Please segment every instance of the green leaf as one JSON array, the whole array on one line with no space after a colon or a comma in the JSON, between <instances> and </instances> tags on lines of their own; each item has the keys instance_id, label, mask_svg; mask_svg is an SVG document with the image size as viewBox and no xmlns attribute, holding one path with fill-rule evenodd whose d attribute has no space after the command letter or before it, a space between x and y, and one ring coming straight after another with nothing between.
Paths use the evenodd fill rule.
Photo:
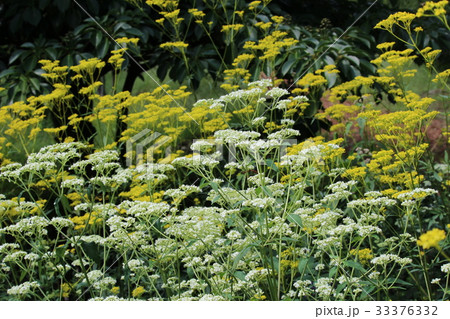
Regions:
<instances>
[{"instance_id":1,"label":"green leaf","mask_svg":"<svg viewBox=\"0 0 450 319\"><path fill-rule=\"evenodd\" d=\"M9 68L10 69L6 69L1 72L0 73L0 78L16 73L15 69Z\"/></svg>"},{"instance_id":2,"label":"green leaf","mask_svg":"<svg viewBox=\"0 0 450 319\"><path fill-rule=\"evenodd\" d=\"M310 258L305 258L301 259L298 265L298 269L301 275L302 274L309 272L311 272L307 270L313 269L312 268L314 261L314 260L311 256Z\"/></svg>"},{"instance_id":3,"label":"green leaf","mask_svg":"<svg viewBox=\"0 0 450 319\"><path fill-rule=\"evenodd\" d=\"M37 8L33 7L29 7L24 10L23 15L24 19L32 25L35 26L37 26L41 20L41 14L39 10Z\"/></svg>"},{"instance_id":4,"label":"green leaf","mask_svg":"<svg viewBox=\"0 0 450 319\"><path fill-rule=\"evenodd\" d=\"M328 82L328 88L330 88L334 86L336 82L338 77L336 73L325 73L324 75Z\"/></svg>"},{"instance_id":5,"label":"green leaf","mask_svg":"<svg viewBox=\"0 0 450 319\"><path fill-rule=\"evenodd\" d=\"M92 242L88 243L89 242L82 242L81 244L82 248L86 255L98 265L102 264L101 263L102 250L101 247L96 244Z\"/></svg>"},{"instance_id":6,"label":"green leaf","mask_svg":"<svg viewBox=\"0 0 450 319\"><path fill-rule=\"evenodd\" d=\"M277 167L272 159L266 159L265 163L267 163L265 164L273 170L273 171L278 173L279 171L278 167Z\"/></svg>"},{"instance_id":7,"label":"green leaf","mask_svg":"<svg viewBox=\"0 0 450 319\"><path fill-rule=\"evenodd\" d=\"M26 59L22 65L26 73L28 73L34 70L37 66L37 62L38 58L35 56L32 57L27 59Z\"/></svg>"},{"instance_id":8,"label":"green leaf","mask_svg":"<svg viewBox=\"0 0 450 319\"><path fill-rule=\"evenodd\" d=\"M293 64L297 62L296 58L292 55L291 55L288 60L284 63L281 69L281 72L283 76L289 73L293 65Z\"/></svg>"},{"instance_id":9,"label":"green leaf","mask_svg":"<svg viewBox=\"0 0 450 319\"><path fill-rule=\"evenodd\" d=\"M351 268L361 271L363 273L367 272L366 271L362 265L358 262L351 260L347 260L343 262L344 264L345 265Z\"/></svg>"},{"instance_id":10,"label":"green leaf","mask_svg":"<svg viewBox=\"0 0 450 319\"><path fill-rule=\"evenodd\" d=\"M236 257L233 262L233 267L231 268L235 269L240 260L245 257L245 256L252 248L256 246L256 243L252 244L251 244L244 248Z\"/></svg>"},{"instance_id":11,"label":"green leaf","mask_svg":"<svg viewBox=\"0 0 450 319\"><path fill-rule=\"evenodd\" d=\"M62 246L60 246L55 248L55 253L57 257L57 260L63 260L64 258L65 252L67 248L67 244L66 244Z\"/></svg>"},{"instance_id":12,"label":"green leaf","mask_svg":"<svg viewBox=\"0 0 450 319\"><path fill-rule=\"evenodd\" d=\"M104 38L98 49L98 57L100 58L104 58L108 52L109 48L109 43L108 39Z\"/></svg>"},{"instance_id":13,"label":"green leaf","mask_svg":"<svg viewBox=\"0 0 450 319\"><path fill-rule=\"evenodd\" d=\"M64 13L69 8L71 0L59 0L54 2L56 2L56 5L61 13Z\"/></svg>"},{"instance_id":14,"label":"green leaf","mask_svg":"<svg viewBox=\"0 0 450 319\"><path fill-rule=\"evenodd\" d=\"M31 84L36 91L39 91L40 87L40 83L39 79L34 77L30 77L29 79Z\"/></svg>"},{"instance_id":15,"label":"green leaf","mask_svg":"<svg viewBox=\"0 0 450 319\"><path fill-rule=\"evenodd\" d=\"M115 25L114 29L114 33L115 33L120 29L125 29L123 30L129 29L132 27L128 24L124 22L119 22L119 23Z\"/></svg>"},{"instance_id":16,"label":"green leaf","mask_svg":"<svg viewBox=\"0 0 450 319\"><path fill-rule=\"evenodd\" d=\"M22 54L23 53L26 51L20 49L15 51L11 54L11 55L9 59L9 64L11 64L15 62Z\"/></svg>"},{"instance_id":17,"label":"green leaf","mask_svg":"<svg viewBox=\"0 0 450 319\"><path fill-rule=\"evenodd\" d=\"M298 225L298 226L302 227L302 222L301 217L295 214L289 214L287 219L288 219L289 222L292 222Z\"/></svg>"},{"instance_id":18,"label":"green leaf","mask_svg":"<svg viewBox=\"0 0 450 319\"><path fill-rule=\"evenodd\" d=\"M56 60L58 56L57 55L56 49L52 47L48 47L50 48L46 48L46 50L45 50L50 58L54 60Z\"/></svg>"},{"instance_id":19,"label":"green leaf","mask_svg":"<svg viewBox=\"0 0 450 319\"><path fill-rule=\"evenodd\" d=\"M235 278L242 280L240 281L245 281L245 278L246 274L244 272L240 271L235 271L237 272L233 272L235 273L233 274Z\"/></svg>"},{"instance_id":20,"label":"green leaf","mask_svg":"<svg viewBox=\"0 0 450 319\"><path fill-rule=\"evenodd\" d=\"M360 59L355 56L349 55L348 54L345 58L348 60L349 60L355 65L359 67L360 63Z\"/></svg>"}]
</instances>

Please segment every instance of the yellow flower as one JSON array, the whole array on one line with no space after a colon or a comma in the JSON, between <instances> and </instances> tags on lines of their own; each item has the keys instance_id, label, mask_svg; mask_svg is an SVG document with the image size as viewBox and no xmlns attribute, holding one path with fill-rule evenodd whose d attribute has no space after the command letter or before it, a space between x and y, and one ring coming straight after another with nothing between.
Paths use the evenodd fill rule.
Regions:
<instances>
[{"instance_id":1,"label":"yellow flower","mask_svg":"<svg viewBox=\"0 0 450 319\"><path fill-rule=\"evenodd\" d=\"M111 288L111 293L115 294L116 295L120 292L120 288L118 286L114 286L116 287Z\"/></svg>"},{"instance_id":2,"label":"yellow flower","mask_svg":"<svg viewBox=\"0 0 450 319\"><path fill-rule=\"evenodd\" d=\"M124 37L116 39L116 42L120 44L127 44L131 43L132 44L137 45L138 41L139 43L139 38L131 38Z\"/></svg>"},{"instance_id":3,"label":"yellow flower","mask_svg":"<svg viewBox=\"0 0 450 319\"><path fill-rule=\"evenodd\" d=\"M238 31L244 27L244 25L242 24L232 24L228 25L223 25L221 31L222 32L227 32L231 30Z\"/></svg>"},{"instance_id":4,"label":"yellow flower","mask_svg":"<svg viewBox=\"0 0 450 319\"><path fill-rule=\"evenodd\" d=\"M64 283L61 285L62 297L64 298L68 298L70 293L71 289L70 285L66 283Z\"/></svg>"},{"instance_id":5,"label":"yellow flower","mask_svg":"<svg viewBox=\"0 0 450 319\"><path fill-rule=\"evenodd\" d=\"M406 30L409 30L411 23L416 17L416 15L411 13L405 12L398 12L393 14L392 14L386 19L378 23L375 27L375 29L381 29L386 30L390 32L392 32L393 26L396 25Z\"/></svg>"},{"instance_id":6,"label":"yellow flower","mask_svg":"<svg viewBox=\"0 0 450 319\"><path fill-rule=\"evenodd\" d=\"M249 9L252 10L256 9L257 6L261 4L261 1L252 1L249 5Z\"/></svg>"},{"instance_id":7,"label":"yellow flower","mask_svg":"<svg viewBox=\"0 0 450 319\"><path fill-rule=\"evenodd\" d=\"M365 248L363 249L358 250L354 249L350 250L350 254L357 256L358 256L358 258L362 264L368 264L369 261L374 257L372 253L372 250L368 248Z\"/></svg>"},{"instance_id":8,"label":"yellow flower","mask_svg":"<svg viewBox=\"0 0 450 319\"><path fill-rule=\"evenodd\" d=\"M142 294L146 292L144 288L141 286L139 286L132 291L132 296L136 298L141 296Z\"/></svg>"},{"instance_id":9,"label":"yellow flower","mask_svg":"<svg viewBox=\"0 0 450 319\"><path fill-rule=\"evenodd\" d=\"M284 21L284 17L280 16L272 16L271 18L276 24L280 24Z\"/></svg>"},{"instance_id":10,"label":"yellow flower","mask_svg":"<svg viewBox=\"0 0 450 319\"><path fill-rule=\"evenodd\" d=\"M189 44L181 41L176 41L178 42L167 42L160 45L161 48L168 49L175 48L182 49L187 48Z\"/></svg>"},{"instance_id":11,"label":"yellow flower","mask_svg":"<svg viewBox=\"0 0 450 319\"><path fill-rule=\"evenodd\" d=\"M199 10L195 8L191 8L193 9L189 9L188 12L193 15L193 17L197 20L202 20L202 19L205 15L205 13L204 12Z\"/></svg>"},{"instance_id":12,"label":"yellow flower","mask_svg":"<svg viewBox=\"0 0 450 319\"><path fill-rule=\"evenodd\" d=\"M435 229L429 231L424 234L421 235L417 241L417 244L425 249L428 249L433 247L438 248L439 248L439 242L445 239L446 235L445 231L437 228L433 228Z\"/></svg>"}]
</instances>

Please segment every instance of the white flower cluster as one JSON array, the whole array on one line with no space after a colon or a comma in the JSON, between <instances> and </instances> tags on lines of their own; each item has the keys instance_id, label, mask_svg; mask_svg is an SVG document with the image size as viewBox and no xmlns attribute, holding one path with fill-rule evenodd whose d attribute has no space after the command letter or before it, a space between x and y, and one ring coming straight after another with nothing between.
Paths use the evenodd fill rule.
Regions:
<instances>
[{"instance_id":1,"label":"white flower cluster","mask_svg":"<svg viewBox=\"0 0 450 319\"><path fill-rule=\"evenodd\" d=\"M219 164L218 158L219 158L223 155L219 152L209 155L195 155L191 157L180 157L173 160L172 164L176 166L182 166L194 169L201 170L205 170L205 168L212 169Z\"/></svg>"},{"instance_id":2,"label":"white flower cluster","mask_svg":"<svg viewBox=\"0 0 450 319\"><path fill-rule=\"evenodd\" d=\"M203 139L201 140L195 140L194 143L190 146L191 150L199 152L199 153L207 151L211 149L217 145L214 142L214 140L207 140Z\"/></svg>"},{"instance_id":3,"label":"white flower cluster","mask_svg":"<svg viewBox=\"0 0 450 319\"><path fill-rule=\"evenodd\" d=\"M249 88L256 87L258 87L262 89L266 89L273 86L273 81L270 79L260 79L262 80L253 81L255 82L250 82L248 85Z\"/></svg>"},{"instance_id":4,"label":"white flower cluster","mask_svg":"<svg viewBox=\"0 0 450 319\"><path fill-rule=\"evenodd\" d=\"M74 178L70 179L67 179L62 182L61 185L62 188L78 190L82 190L85 184L85 180L81 178Z\"/></svg>"},{"instance_id":5,"label":"white flower cluster","mask_svg":"<svg viewBox=\"0 0 450 319\"><path fill-rule=\"evenodd\" d=\"M18 296L22 296L32 292L32 290L40 287L40 285L35 281L31 282L27 281L19 285L11 287L11 288L7 290L7 294L12 295Z\"/></svg>"},{"instance_id":6,"label":"white flower cluster","mask_svg":"<svg viewBox=\"0 0 450 319\"><path fill-rule=\"evenodd\" d=\"M74 170L80 173L84 173L86 166L91 165L93 170L101 174L105 174L105 175L109 173L120 166L117 162L119 161L119 153L114 150L103 150L89 155L87 160L78 161L69 168L72 170Z\"/></svg>"},{"instance_id":7,"label":"white flower cluster","mask_svg":"<svg viewBox=\"0 0 450 319\"><path fill-rule=\"evenodd\" d=\"M275 202L276 204L276 198L266 197L264 198L256 198L248 200L246 200L241 204L244 206L259 208L263 209L274 206Z\"/></svg>"},{"instance_id":8,"label":"white flower cluster","mask_svg":"<svg viewBox=\"0 0 450 319\"><path fill-rule=\"evenodd\" d=\"M408 258L402 258L397 255L391 254L383 254L377 257L376 257L371 260L371 263L375 265L379 265L384 266L392 262L396 262L402 266L412 263L412 259Z\"/></svg>"},{"instance_id":9,"label":"white flower cluster","mask_svg":"<svg viewBox=\"0 0 450 319\"><path fill-rule=\"evenodd\" d=\"M402 193L397 196L397 198L401 201L413 200L418 199L422 199L428 196L430 196L439 192L434 189L428 188L416 188L411 191Z\"/></svg>"},{"instance_id":10,"label":"white flower cluster","mask_svg":"<svg viewBox=\"0 0 450 319\"><path fill-rule=\"evenodd\" d=\"M251 140L253 140L259 137L260 137L260 133L252 131L239 131L231 129L228 129L224 130L220 130L215 132L214 135L216 142L222 143L237 144L235 143Z\"/></svg>"},{"instance_id":11,"label":"white flower cluster","mask_svg":"<svg viewBox=\"0 0 450 319\"><path fill-rule=\"evenodd\" d=\"M201 99L199 100L192 105L195 107L208 107L209 109L216 110L220 110L224 109L225 106L224 105L221 101L213 99Z\"/></svg>"},{"instance_id":12,"label":"white flower cluster","mask_svg":"<svg viewBox=\"0 0 450 319\"><path fill-rule=\"evenodd\" d=\"M251 125L258 126L263 126L266 120L266 117L264 116L260 116L262 117L257 117L253 119L251 123L253 124Z\"/></svg>"},{"instance_id":13,"label":"white flower cluster","mask_svg":"<svg viewBox=\"0 0 450 319\"><path fill-rule=\"evenodd\" d=\"M300 131L289 128L284 128L268 135L268 139L271 140L282 140L290 138L294 136L296 136L300 135Z\"/></svg>"},{"instance_id":14,"label":"white flower cluster","mask_svg":"<svg viewBox=\"0 0 450 319\"><path fill-rule=\"evenodd\" d=\"M149 217L158 217L162 216L167 213L170 209L170 205L163 203L159 203L139 201L123 201L117 208L126 210L126 214L136 217L144 218ZM117 217L116 215L111 218Z\"/></svg>"},{"instance_id":15,"label":"white flower cluster","mask_svg":"<svg viewBox=\"0 0 450 319\"><path fill-rule=\"evenodd\" d=\"M201 190L198 186L192 185L182 185L175 189L167 189L164 194L175 199L180 199L185 197L193 193L197 193L201 192Z\"/></svg>"},{"instance_id":16,"label":"white flower cluster","mask_svg":"<svg viewBox=\"0 0 450 319\"><path fill-rule=\"evenodd\" d=\"M0 233L4 232L9 233L15 236L21 236L25 235L26 236L39 235L39 236L48 234L46 228L49 224L48 220L41 216L33 216L31 217L22 219L14 224L8 226L0 229Z\"/></svg>"},{"instance_id":17,"label":"white flower cluster","mask_svg":"<svg viewBox=\"0 0 450 319\"><path fill-rule=\"evenodd\" d=\"M441 270L443 273L450 274L450 263L446 263L448 264L445 264L441 266Z\"/></svg>"},{"instance_id":18,"label":"white flower cluster","mask_svg":"<svg viewBox=\"0 0 450 319\"><path fill-rule=\"evenodd\" d=\"M387 197L376 197L378 198L364 199L359 199L351 201L347 203L347 207L351 208L355 208L376 207L387 207L392 206L396 204L396 201Z\"/></svg>"},{"instance_id":19,"label":"white flower cluster","mask_svg":"<svg viewBox=\"0 0 450 319\"><path fill-rule=\"evenodd\" d=\"M276 87L275 87L270 90L266 92L266 95L275 99L277 99L285 95L288 95L289 93L289 91L288 90Z\"/></svg>"},{"instance_id":20,"label":"white flower cluster","mask_svg":"<svg viewBox=\"0 0 450 319\"><path fill-rule=\"evenodd\" d=\"M232 103L237 100L246 101L250 100L257 99L263 94L263 89L262 89L258 87L254 87L246 90L240 90L234 91L222 96L217 100L220 102L228 103Z\"/></svg>"}]
</instances>

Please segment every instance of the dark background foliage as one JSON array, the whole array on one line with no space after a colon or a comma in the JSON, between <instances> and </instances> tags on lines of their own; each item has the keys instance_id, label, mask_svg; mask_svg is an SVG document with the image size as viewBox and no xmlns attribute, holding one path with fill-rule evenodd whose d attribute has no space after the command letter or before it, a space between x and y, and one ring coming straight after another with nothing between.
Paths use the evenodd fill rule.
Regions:
<instances>
[{"instance_id":1,"label":"dark background foliage","mask_svg":"<svg viewBox=\"0 0 450 319\"><path fill-rule=\"evenodd\" d=\"M107 37L98 25L72 0L3 0L0 4L0 85L8 89L7 96L2 99L2 104L26 98L30 94L46 93L50 89L41 76L39 59L61 60L61 65L72 65L83 59L93 57L104 58L116 47L113 41ZM400 1L380 0L356 24L327 54L320 56L373 2L365 0L275 0L258 18L262 19L272 13L287 17L288 28L300 41L296 54L279 66L279 77L289 77L289 71L299 75L307 69L312 58L322 57L312 68L318 68L331 63L337 64L344 81L357 75L372 73L373 69L368 62L376 55L375 43L390 40L386 32L373 31L373 26L393 12L400 10L416 10L421 1L417 0ZM189 79L193 88L198 87L201 79L208 75L215 79L220 78L223 67L211 44L210 39L195 26L188 28L186 37L190 45L187 52L190 65L189 73L176 58L160 48L158 44L170 40L162 34L154 20L161 17L147 5L140 10L123 0L77 0L79 4L88 11L113 38L126 37L140 37L140 51L132 53L145 69L157 67L158 75L162 80L167 75L172 79L179 82ZM205 10L208 19L214 21L212 35L224 56L225 62L230 65L235 54L226 43L220 29L222 17L218 12L207 8L199 1L187 0L180 2L181 9L195 7ZM421 40L424 45L430 45L448 52L450 40L431 20L428 29ZM128 72L123 90L131 90L134 82L143 70L134 63L128 63ZM237 47L247 40L255 40L256 31L249 22L248 28L237 41ZM247 6L247 1L238 1L239 10ZM231 6L227 10L235 9Z\"/></svg>"}]
</instances>

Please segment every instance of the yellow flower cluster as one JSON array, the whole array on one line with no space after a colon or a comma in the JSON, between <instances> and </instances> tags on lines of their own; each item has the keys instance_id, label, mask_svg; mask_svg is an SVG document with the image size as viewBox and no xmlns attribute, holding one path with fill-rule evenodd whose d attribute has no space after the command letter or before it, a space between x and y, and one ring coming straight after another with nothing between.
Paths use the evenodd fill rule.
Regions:
<instances>
[{"instance_id":1,"label":"yellow flower cluster","mask_svg":"<svg viewBox=\"0 0 450 319\"><path fill-rule=\"evenodd\" d=\"M417 187L424 176L418 174L416 170L417 164L420 158L424 154L429 144L423 144L418 147L412 147L405 151L396 152L392 149L374 152L371 161L366 166L369 172L373 174L374 178L384 184L388 184L392 188L396 185L403 185L410 189Z\"/></svg>"},{"instance_id":2,"label":"yellow flower cluster","mask_svg":"<svg viewBox=\"0 0 450 319\"><path fill-rule=\"evenodd\" d=\"M91 83L95 81L94 76L94 75L96 71L100 71L106 64L106 63L97 58L91 58L87 60L81 60L78 65L70 67L71 70L79 75L84 79L88 79Z\"/></svg>"},{"instance_id":3,"label":"yellow flower cluster","mask_svg":"<svg viewBox=\"0 0 450 319\"><path fill-rule=\"evenodd\" d=\"M69 217L70 220L75 224L74 229L77 230L84 229L88 225L95 225L99 224L103 222L103 219L99 217L97 212L93 212L91 213L86 213L82 216L77 216Z\"/></svg>"},{"instance_id":4,"label":"yellow flower cluster","mask_svg":"<svg viewBox=\"0 0 450 319\"><path fill-rule=\"evenodd\" d=\"M386 19L379 22L375 27L377 29L388 30L386 31L392 32L394 26L396 25L406 30L409 30L412 22L416 17L416 15L412 13L404 12L398 12L391 15Z\"/></svg>"},{"instance_id":5,"label":"yellow flower cluster","mask_svg":"<svg viewBox=\"0 0 450 319\"><path fill-rule=\"evenodd\" d=\"M42 69L47 72L40 75L46 77L51 83L58 82L65 82L66 77L68 74L68 67L66 66L59 66L60 61L58 60L53 61L47 60L39 60L39 63L42 64Z\"/></svg>"},{"instance_id":6,"label":"yellow flower cluster","mask_svg":"<svg viewBox=\"0 0 450 319\"><path fill-rule=\"evenodd\" d=\"M425 249L428 249L433 247L438 248L439 248L439 242L445 239L446 235L445 231L437 228L435 228L421 235L417 241L417 244Z\"/></svg>"},{"instance_id":7,"label":"yellow flower cluster","mask_svg":"<svg viewBox=\"0 0 450 319\"><path fill-rule=\"evenodd\" d=\"M221 31L222 32L228 32L231 31L229 30L238 31L244 27L244 25L242 24L231 24L229 25L223 25Z\"/></svg>"},{"instance_id":8,"label":"yellow flower cluster","mask_svg":"<svg viewBox=\"0 0 450 319\"><path fill-rule=\"evenodd\" d=\"M202 11L195 8L192 8L187 11L194 17L194 18L197 23L201 23L202 22L205 15L206 14Z\"/></svg>"},{"instance_id":9,"label":"yellow flower cluster","mask_svg":"<svg viewBox=\"0 0 450 319\"><path fill-rule=\"evenodd\" d=\"M178 7L179 1L180 0L147 0L146 3L150 6L156 6L163 10L173 10Z\"/></svg>"},{"instance_id":10,"label":"yellow flower cluster","mask_svg":"<svg viewBox=\"0 0 450 319\"><path fill-rule=\"evenodd\" d=\"M175 42L170 42L162 43L160 46L161 48L170 50L174 48L176 48L180 50L181 51L188 47L189 44L182 41L177 41Z\"/></svg>"},{"instance_id":11,"label":"yellow flower cluster","mask_svg":"<svg viewBox=\"0 0 450 319\"><path fill-rule=\"evenodd\" d=\"M132 292L132 296L135 298L138 298L139 297L147 291L141 286L136 287Z\"/></svg>"},{"instance_id":12,"label":"yellow flower cluster","mask_svg":"<svg viewBox=\"0 0 450 319\"><path fill-rule=\"evenodd\" d=\"M115 40L118 44L130 44L137 45L139 41L139 38L132 38L122 37Z\"/></svg>"},{"instance_id":13,"label":"yellow flower cluster","mask_svg":"<svg viewBox=\"0 0 450 319\"><path fill-rule=\"evenodd\" d=\"M364 265L369 263L370 260L374 257L371 249L369 248L366 248L362 249L354 249L350 250L350 254L358 257L359 261Z\"/></svg>"},{"instance_id":14,"label":"yellow flower cluster","mask_svg":"<svg viewBox=\"0 0 450 319\"><path fill-rule=\"evenodd\" d=\"M112 65L115 70L120 70L125 59L124 60L123 56L126 50L126 48L122 48L120 49L111 51L112 55L108 60L108 63Z\"/></svg>"},{"instance_id":15,"label":"yellow flower cluster","mask_svg":"<svg viewBox=\"0 0 450 319\"><path fill-rule=\"evenodd\" d=\"M449 4L449 0L445 0L443 1L435 2L429 1L425 3L422 7L418 9L417 13L417 17L428 16L444 16L445 18L446 12L445 7Z\"/></svg>"},{"instance_id":16,"label":"yellow flower cluster","mask_svg":"<svg viewBox=\"0 0 450 319\"><path fill-rule=\"evenodd\" d=\"M406 150L422 143L425 135L424 128L426 128L431 120L439 113L436 111L428 112L419 108L415 108L417 109L411 110L394 112L383 114L378 110L371 110L360 113L358 117L365 119L368 127L374 131L376 139L398 151L402 150Z\"/></svg>"},{"instance_id":17,"label":"yellow flower cluster","mask_svg":"<svg viewBox=\"0 0 450 319\"><path fill-rule=\"evenodd\" d=\"M254 52L256 56L258 51L262 51L262 56L259 57L260 60L273 60L280 54L282 49L291 47L299 41L293 38L287 37L287 33L283 31L275 30L270 34L260 40L256 43L252 41L247 41L244 46L244 49L248 49Z\"/></svg>"}]
</instances>

